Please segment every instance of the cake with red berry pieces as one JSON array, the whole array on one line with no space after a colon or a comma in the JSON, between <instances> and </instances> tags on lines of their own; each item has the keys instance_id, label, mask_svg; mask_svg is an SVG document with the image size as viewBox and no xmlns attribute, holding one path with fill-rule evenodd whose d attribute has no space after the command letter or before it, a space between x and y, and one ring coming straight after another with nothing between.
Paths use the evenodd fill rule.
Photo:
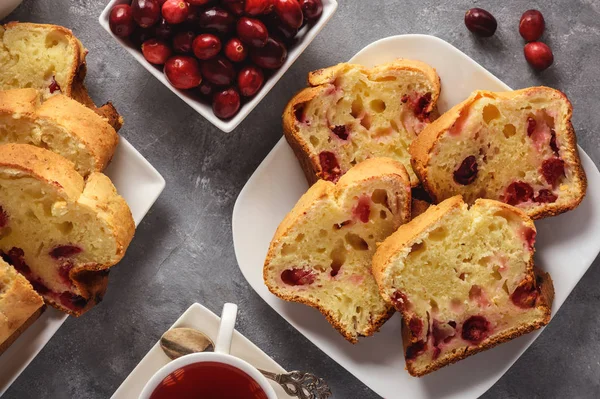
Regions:
<instances>
[{"instance_id":1,"label":"cake with red berry pieces","mask_svg":"<svg viewBox=\"0 0 600 399\"><path fill-rule=\"evenodd\" d=\"M386 157L398 160L404 165L409 174L412 186L418 185L418 180L411 168L408 147L413 140L435 116L437 99L440 93L440 80L435 70L423 62L402 59L370 68L354 64L344 63L309 73L308 80L310 87L303 90L291 99L283 114L283 125L286 138L297 156L310 184L319 179L323 179L335 182L355 164L372 157Z\"/></svg>"},{"instance_id":2,"label":"cake with red berry pieces","mask_svg":"<svg viewBox=\"0 0 600 399\"><path fill-rule=\"evenodd\" d=\"M429 208L421 215L401 227L379 246L373 258L373 274L384 300L403 314L402 332L407 371L414 376L421 376L476 353L544 326L549 322L554 291L550 276L533 266L533 257L536 231L532 220L520 209L495 200L479 199L469 208L460 196L455 196Z\"/></svg>"},{"instance_id":3,"label":"cake with red berry pieces","mask_svg":"<svg viewBox=\"0 0 600 399\"><path fill-rule=\"evenodd\" d=\"M81 315L101 300L107 285L109 268L117 263L124 255L134 233L134 222L127 203L117 193L109 178L100 173L92 173L85 179L74 169L73 164L64 158L48 150L26 144L6 144L0 146L0 252L2 258L26 278L47 303L75 316Z\"/></svg>"},{"instance_id":4,"label":"cake with red berry pieces","mask_svg":"<svg viewBox=\"0 0 600 399\"><path fill-rule=\"evenodd\" d=\"M371 272L371 259L378 243L395 231L397 227L410 219L411 196L409 179L406 170L398 161L382 158L374 158L360 163L351 169L336 184L321 179L307 191L280 224L271 243L264 266L264 281L272 293L285 300L306 304L321 311L332 325L350 342L356 343L359 336L371 336L393 314L393 308L385 303L380 296Z\"/></svg>"},{"instance_id":5,"label":"cake with red berry pieces","mask_svg":"<svg viewBox=\"0 0 600 399\"><path fill-rule=\"evenodd\" d=\"M427 127L410 146L413 168L434 201L438 202L458 194L462 195L467 203L471 204L478 198L494 199L516 206L535 219L556 215L575 208L583 199L587 187L586 177L579 158L575 135L571 121L572 107L566 96L558 90L545 87L533 87L510 92L475 91L468 99L449 110Z\"/></svg>"}]
</instances>

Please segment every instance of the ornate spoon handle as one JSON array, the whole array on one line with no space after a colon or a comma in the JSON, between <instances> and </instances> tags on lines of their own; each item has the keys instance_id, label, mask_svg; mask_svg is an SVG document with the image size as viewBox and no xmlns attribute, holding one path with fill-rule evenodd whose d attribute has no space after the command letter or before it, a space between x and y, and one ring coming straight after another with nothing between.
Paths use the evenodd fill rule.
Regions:
<instances>
[{"instance_id":1,"label":"ornate spoon handle","mask_svg":"<svg viewBox=\"0 0 600 399\"><path fill-rule=\"evenodd\" d=\"M284 374L278 374L258 369L266 377L280 384L280 385L288 395L302 399L327 399L332 395L330 389L324 380L308 372L294 371Z\"/></svg>"}]
</instances>

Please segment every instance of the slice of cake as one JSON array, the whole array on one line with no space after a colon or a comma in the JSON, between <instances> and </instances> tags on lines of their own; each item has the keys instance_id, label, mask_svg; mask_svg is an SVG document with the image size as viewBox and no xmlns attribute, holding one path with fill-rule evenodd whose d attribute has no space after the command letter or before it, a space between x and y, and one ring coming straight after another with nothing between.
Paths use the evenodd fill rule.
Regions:
<instances>
[{"instance_id":1,"label":"slice of cake","mask_svg":"<svg viewBox=\"0 0 600 399\"><path fill-rule=\"evenodd\" d=\"M64 157L73 162L78 172L84 176L104 170L113 155L118 142L118 135L109 123L93 111L76 101L60 94L51 97L41 104L40 93L34 89L14 89L0 92L0 144L11 143L18 143L29 144L48 149Z\"/></svg>"},{"instance_id":2,"label":"slice of cake","mask_svg":"<svg viewBox=\"0 0 600 399\"><path fill-rule=\"evenodd\" d=\"M23 331L37 319L44 309L44 303L43 298L34 291L30 283L12 267L0 259L0 355L14 342ZM0 213L0 222L3 217Z\"/></svg>"},{"instance_id":3,"label":"slice of cake","mask_svg":"<svg viewBox=\"0 0 600 399\"><path fill-rule=\"evenodd\" d=\"M312 186L280 224L270 245L264 267L264 280L270 291L282 299L306 304L320 310L335 328L350 342L356 343L359 336L371 336L392 314L394 309L382 300L370 270L371 260L377 244L389 235L410 218L410 183L405 168L397 161L381 158L373 158L359 164L346 173L337 183L321 180Z\"/></svg>"},{"instance_id":4,"label":"slice of cake","mask_svg":"<svg viewBox=\"0 0 600 399\"><path fill-rule=\"evenodd\" d=\"M43 296L47 303L76 316L80 315L102 299L108 280L108 269L122 259L134 233L134 222L125 200L118 195L109 178L100 173L93 173L85 180L73 167L72 163L53 152L26 144L6 144L0 146L0 253L5 261L28 279L36 291Z\"/></svg>"},{"instance_id":5,"label":"slice of cake","mask_svg":"<svg viewBox=\"0 0 600 399\"><path fill-rule=\"evenodd\" d=\"M454 107L425 129L413 143L410 149L414 169L432 198L438 202L460 193L470 205L478 198L495 199L518 207L535 219L556 215L575 208L583 199L586 189L586 177L581 165L576 144L576 137L571 123L572 107L565 95L557 90L545 87L534 87L526 89L502 93L476 91L468 99Z\"/></svg>"},{"instance_id":6,"label":"slice of cake","mask_svg":"<svg viewBox=\"0 0 600 399\"><path fill-rule=\"evenodd\" d=\"M440 92L440 81L434 69L421 61L397 60L368 69L360 65L344 63L310 73L308 79L310 87L298 93L288 104L283 115L283 124L285 136L298 158L310 184L319 179L336 181L354 165L366 159L374 157L387 157L400 161L407 169L413 186L417 185L418 181L411 168L408 148L411 142L429 122L436 110L436 105Z\"/></svg>"},{"instance_id":7,"label":"slice of cake","mask_svg":"<svg viewBox=\"0 0 600 399\"><path fill-rule=\"evenodd\" d=\"M33 88L39 90L44 100L58 93L71 97L89 107L102 116L118 131L124 122L112 104L108 103L98 109L91 99L83 83L87 71L85 60L87 51L82 44L69 29L54 25L27 23L11 22L5 25L0 25L0 90L23 88Z\"/></svg>"},{"instance_id":8,"label":"slice of cake","mask_svg":"<svg viewBox=\"0 0 600 399\"><path fill-rule=\"evenodd\" d=\"M407 370L414 376L421 376L471 355L539 328L549 322L554 291L550 276L534 268L533 256L536 231L532 220L521 210L498 201L479 199L469 208L459 195L431 207L426 212L400 228L380 245L373 259L373 273L385 301L394 306L403 315L403 338Z\"/></svg>"}]
</instances>

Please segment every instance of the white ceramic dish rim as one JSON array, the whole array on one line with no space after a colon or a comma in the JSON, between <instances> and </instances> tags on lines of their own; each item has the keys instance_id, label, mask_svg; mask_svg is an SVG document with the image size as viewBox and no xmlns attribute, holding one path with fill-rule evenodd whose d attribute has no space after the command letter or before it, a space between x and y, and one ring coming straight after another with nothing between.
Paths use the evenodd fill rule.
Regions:
<instances>
[{"instance_id":1,"label":"white ceramic dish rim","mask_svg":"<svg viewBox=\"0 0 600 399\"><path fill-rule=\"evenodd\" d=\"M242 254L240 247L245 247L239 243L245 237L239 236L236 232L238 224L243 219L245 223L250 223L256 220L246 220L243 214L241 203L246 201L247 194L253 187L254 181L258 179L263 180L265 175L269 176L269 174L264 172L265 168L272 167L272 163L277 160L277 166L282 167L282 160L286 155L279 154L283 151L287 151L289 155L293 156L283 137L276 145L259 166L242 190L234 207L232 225L233 223L234 241L234 246L241 270L245 277L261 297L288 321L294 326L296 321L292 322L288 317L281 313L279 306L274 308L274 301L278 298L267 296L271 293L265 293L255 287L252 282L254 274L251 270L254 266L248 266L250 269L243 267L244 262L240 259L245 258L249 255L248 250L244 249ZM380 60L372 49L382 47L388 44L392 45L397 40L408 40L412 39L421 40L429 40L445 47L453 53L452 55L461 59L469 63L475 67L473 71L468 70L479 75L483 75L488 81L483 83L493 86L490 90L510 90L509 87L476 62L456 48L448 43L438 38L427 35L402 35L385 38L377 41L367 46L353 57L349 62L361 62L357 61L364 53L368 60L366 64L374 64L389 61L385 59ZM540 330L503 345L503 348L507 349L511 346L518 349L518 355L514 358L504 358L506 367L502 367L500 371L492 375L486 375L485 379L478 385L472 385L468 395L479 396L492 386L510 367L522 354L537 337L541 331ZM557 295L553 309L553 316L571 291L592 263L600 248L596 244L591 246L585 251L585 267L581 267L577 272L570 274L576 278L572 286L566 287L566 289L560 290L560 295ZM598 181L598 171L596 166L586 153L579 148L582 157L582 161L586 166L588 177L593 177L593 180ZM315 341L306 334L315 335L311 330L304 327L300 331L316 345L322 350L329 354L329 341ZM538 233L541 230L547 230L551 227L547 221L539 221L538 226ZM342 363L348 360L344 357L337 358L338 354L338 350L334 348L332 353L335 355L334 360L338 361L343 367L347 367ZM588 188L588 202L591 201L590 197L598 197L598 190L595 186L593 189ZM467 392L454 393L450 395L460 395L467 394ZM257 242L253 242L253 246L262 245ZM559 216L550 220L557 220L562 217ZM418 43L422 47L428 43ZM497 353L498 348L491 350ZM271 181L271 177L267 177L266 180ZM259 187L255 191L264 190ZM455 373L449 375L459 376ZM348 369L351 373L355 373L352 370ZM245 230L240 226L239 230ZM269 206L265 203L267 210ZM252 198L257 198L255 194ZM265 217L262 213L260 217ZM350 364L355 367L355 363ZM452 59L447 61L451 63ZM470 361L468 359L462 362ZM391 320L388 324L393 323ZM415 43L411 44L415 47ZM371 386L374 390L378 390Z\"/></svg>"},{"instance_id":2,"label":"white ceramic dish rim","mask_svg":"<svg viewBox=\"0 0 600 399\"><path fill-rule=\"evenodd\" d=\"M301 41L288 51L288 57L283 66L274 72L257 94L243 105L235 116L228 120L222 120L215 116L211 107L195 100L183 91L176 89L168 83L162 71L145 60L141 52L128 45L125 41L112 33L109 26L108 19L110 11L114 5L128 3L128 0L111 0L104 9L99 17L99 24L123 47L146 69L182 100L214 125L224 132L230 132L238 126L270 91L289 68L303 52L333 16L338 5L337 0L323 0L323 13L319 20L306 31L307 27L302 28L300 32L303 36Z\"/></svg>"}]
</instances>

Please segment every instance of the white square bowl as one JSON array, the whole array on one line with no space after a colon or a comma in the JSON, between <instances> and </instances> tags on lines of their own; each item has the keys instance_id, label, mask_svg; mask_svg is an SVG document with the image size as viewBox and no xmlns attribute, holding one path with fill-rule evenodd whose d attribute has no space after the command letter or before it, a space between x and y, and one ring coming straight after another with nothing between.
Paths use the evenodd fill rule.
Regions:
<instances>
[{"instance_id":1,"label":"white square bowl","mask_svg":"<svg viewBox=\"0 0 600 399\"><path fill-rule=\"evenodd\" d=\"M129 4L131 0L111 0L101 14L99 20L102 27L133 56L136 60L175 94L214 125L225 132L230 132L236 128L258 104L266 95L323 28L332 17L338 5L336 0L322 0L323 6L323 12L319 20L315 24L305 26L299 31L297 42L288 49L288 57L282 67L277 70L265 81L264 85L257 94L244 103L237 114L229 120L223 120L214 115L211 106L201 102L185 91L174 88L167 80L160 68L148 62L143 56L140 50L125 40L113 34L109 26L109 15L112 8L119 4Z\"/></svg>"}]
</instances>

